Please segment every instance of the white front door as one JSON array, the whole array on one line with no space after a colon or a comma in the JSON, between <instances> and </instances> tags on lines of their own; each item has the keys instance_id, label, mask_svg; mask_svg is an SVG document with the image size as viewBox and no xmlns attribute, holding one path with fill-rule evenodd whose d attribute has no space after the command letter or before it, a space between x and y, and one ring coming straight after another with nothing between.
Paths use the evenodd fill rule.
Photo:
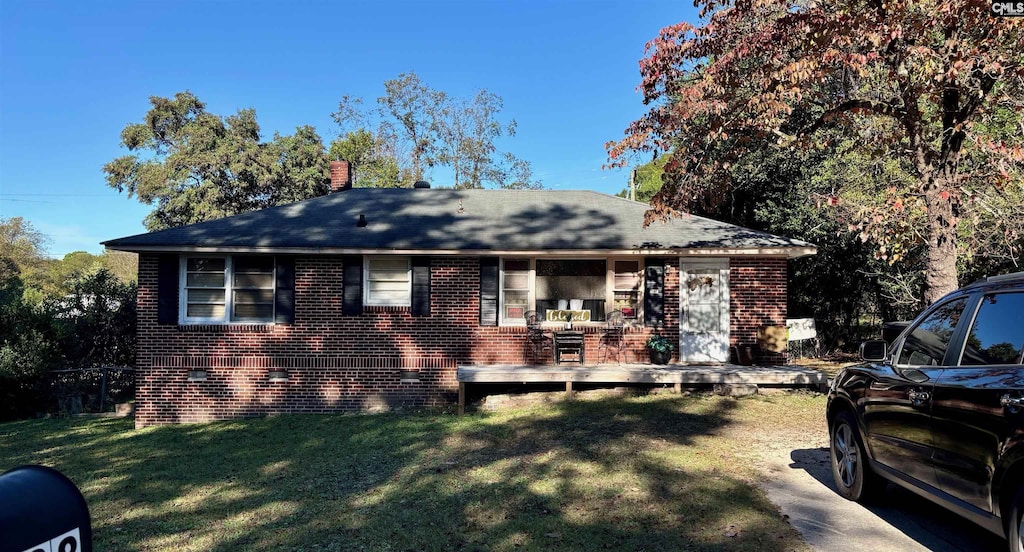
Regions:
<instances>
[{"instance_id":1,"label":"white front door","mask_svg":"<svg viewBox=\"0 0 1024 552\"><path fill-rule=\"evenodd\" d=\"M728 259L690 260L683 258L680 263L680 360L686 362L727 362L729 358L729 274Z\"/></svg>"}]
</instances>

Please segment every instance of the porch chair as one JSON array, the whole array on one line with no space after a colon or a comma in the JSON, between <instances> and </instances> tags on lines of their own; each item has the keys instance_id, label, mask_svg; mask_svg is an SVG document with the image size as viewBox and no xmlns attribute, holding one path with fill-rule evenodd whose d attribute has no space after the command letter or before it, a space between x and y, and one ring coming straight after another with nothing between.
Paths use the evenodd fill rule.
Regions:
<instances>
[{"instance_id":1,"label":"porch chair","mask_svg":"<svg viewBox=\"0 0 1024 552\"><path fill-rule=\"evenodd\" d=\"M553 351L553 337L543 330L541 326L541 321L537 311L526 311L524 315L527 327L527 345L532 352L532 356L534 364L539 364L545 350Z\"/></svg>"},{"instance_id":2,"label":"porch chair","mask_svg":"<svg viewBox=\"0 0 1024 552\"><path fill-rule=\"evenodd\" d=\"M607 355L610 348L615 348L616 360L617 364L621 364L621 360L623 353L624 327L625 320L621 310L615 310L606 315L606 324L600 337L599 356L603 360L607 360Z\"/></svg>"}]
</instances>

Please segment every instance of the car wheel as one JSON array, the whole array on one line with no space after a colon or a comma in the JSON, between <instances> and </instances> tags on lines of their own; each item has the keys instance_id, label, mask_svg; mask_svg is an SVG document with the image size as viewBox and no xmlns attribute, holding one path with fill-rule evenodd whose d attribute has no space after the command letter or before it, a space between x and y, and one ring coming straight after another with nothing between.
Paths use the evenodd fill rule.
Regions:
<instances>
[{"instance_id":1,"label":"car wheel","mask_svg":"<svg viewBox=\"0 0 1024 552\"><path fill-rule=\"evenodd\" d=\"M863 501L868 499L884 486L884 482L871 470L867 463L867 457L856 425L851 414L845 411L838 414L832 425L830 433L830 455L833 475L839 494L848 500Z\"/></svg>"},{"instance_id":2,"label":"car wheel","mask_svg":"<svg viewBox=\"0 0 1024 552\"><path fill-rule=\"evenodd\" d=\"M1008 549L1012 552L1024 552L1024 542L1021 540L1024 533L1024 507L1024 487L1020 487L1015 494L1010 509L1010 517L1006 520L1007 526Z\"/></svg>"}]
</instances>

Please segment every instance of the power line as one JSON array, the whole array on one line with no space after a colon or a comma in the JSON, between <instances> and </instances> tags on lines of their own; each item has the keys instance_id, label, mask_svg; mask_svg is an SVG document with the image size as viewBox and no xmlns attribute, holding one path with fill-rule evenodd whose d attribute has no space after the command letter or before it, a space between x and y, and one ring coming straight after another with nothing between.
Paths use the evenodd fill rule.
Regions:
<instances>
[{"instance_id":1,"label":"power line","mask_svg":"<svg viewBox=\"0 0 1024 552\"><path fill-rule=\"evenodd\" d=\"M103 197L108 194L88 193L6 193L0 192L0 196L25 197L34 197L38 196L53 197Z\"/></svg>"}]
</instances>

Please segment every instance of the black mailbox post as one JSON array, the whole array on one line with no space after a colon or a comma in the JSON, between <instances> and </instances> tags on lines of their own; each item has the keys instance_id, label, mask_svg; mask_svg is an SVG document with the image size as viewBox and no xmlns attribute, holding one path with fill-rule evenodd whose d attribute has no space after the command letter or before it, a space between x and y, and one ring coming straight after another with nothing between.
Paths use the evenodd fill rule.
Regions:
<instances>
[{"instance_id":1,"label":"black mailbox post","mask_svg":"<svg viewBox=\"0 0 1024 552\"><path fill-rule=\"evenodd\" d=\"M0 476L0 552L92 552L91 524L86 502L77 487L66 477L56 470L42 466L29 465L13 469Z\"/></svg>"}]
</instances>

